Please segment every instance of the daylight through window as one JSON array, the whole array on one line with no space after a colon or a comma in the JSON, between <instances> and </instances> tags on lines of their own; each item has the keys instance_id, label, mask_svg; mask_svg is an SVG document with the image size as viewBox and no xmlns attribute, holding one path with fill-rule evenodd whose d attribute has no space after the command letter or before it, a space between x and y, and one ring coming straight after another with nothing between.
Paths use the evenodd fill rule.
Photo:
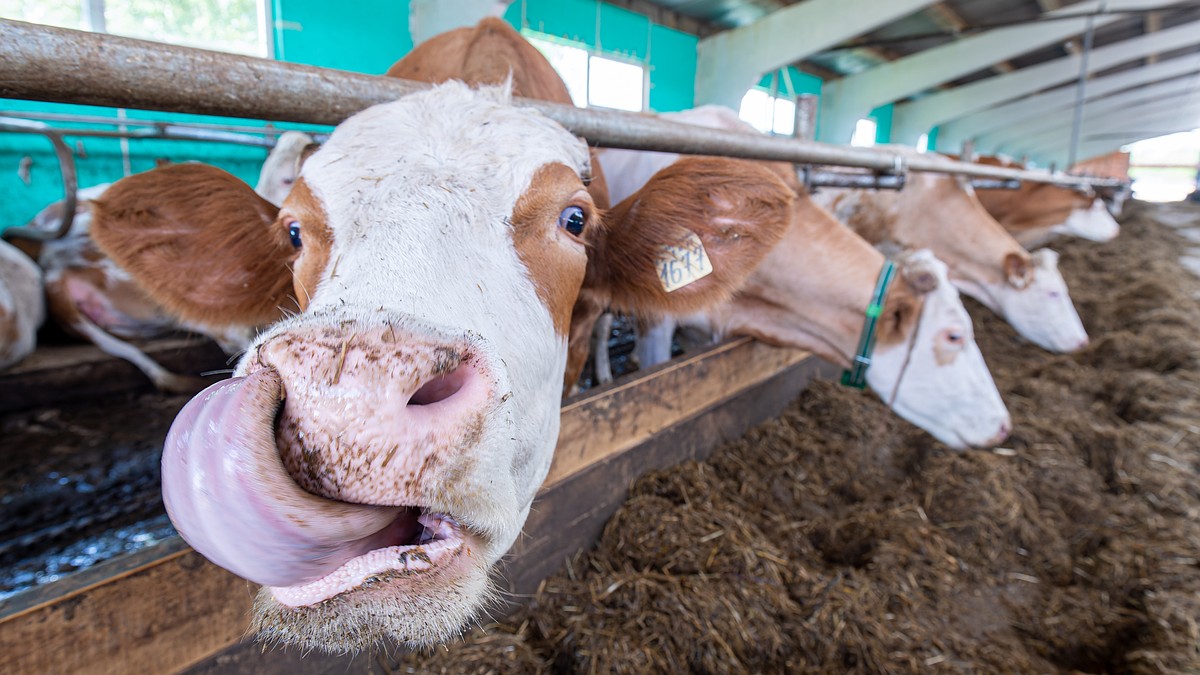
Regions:
<instances>
[{"instance_id":1,"label":"daylight through window","mask_svg":"<svg viewBox=\"0 0 1200 675\"><path fill-rule=\"evenodd\" d=\"M637 112L645 110L645 68L636 64L591 54L588 50L537 37L529 32L524 32L525 37L545 56L566 84L575 105L579 107L595 106Z\"/></svg>"},{"instance_id":2,"label":"daylight through window","mask_svg":"<svg viewBox=\"0 0 1200 675\"><path fill-rule=\"evenodd\" d=\"M0 0L0 17L68 28L93 31L213 50L259 56L269 56L264 0Z\"/></svg>"}]
</instances>

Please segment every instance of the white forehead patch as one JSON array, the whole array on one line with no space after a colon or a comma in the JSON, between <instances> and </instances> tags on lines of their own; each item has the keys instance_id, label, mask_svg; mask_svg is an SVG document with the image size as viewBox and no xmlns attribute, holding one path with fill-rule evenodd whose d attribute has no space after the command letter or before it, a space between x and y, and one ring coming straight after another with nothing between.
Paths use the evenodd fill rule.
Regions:
<instances>
[{"instance_id":1,"label":"white forehead patch","mask_svg":"<svg viewBox=\"0 0 1200 675\"><path fill-rule=\"evenodd\" d=\"M329 224L337 239L344 236L343 228L357 229L368 224L354 215L372 207L414 208L420 206L422 187L465 193L488 202L487 208L501 210L506 217L538 168L552 161L570 166L583 175L590 169L587 145L552 120L531 109L511 106L508 86L473 88L455 80L389 103L377 105L360 112L337 127L326 144L305 162L301 173L330 216Z\"/></svg>"}]
</instances>

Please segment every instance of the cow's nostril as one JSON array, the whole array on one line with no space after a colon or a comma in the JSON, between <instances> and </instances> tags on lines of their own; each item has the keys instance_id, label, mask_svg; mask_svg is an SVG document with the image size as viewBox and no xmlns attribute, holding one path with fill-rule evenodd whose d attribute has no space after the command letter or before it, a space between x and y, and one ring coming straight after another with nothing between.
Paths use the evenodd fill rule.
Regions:
<instances>
[{"instance_id":1,"label":"cow's nostril","mask_svg":"<svg viewBox=\"0 0 1200 675\"><path fill-rule=\"evenodd\" d=\"M422 385L411 397L408 404L421 406L434 404L446 400L458 392L466 384L469 369L461 366L449 373L437 376Z\"/></svg>"}]
</instances>

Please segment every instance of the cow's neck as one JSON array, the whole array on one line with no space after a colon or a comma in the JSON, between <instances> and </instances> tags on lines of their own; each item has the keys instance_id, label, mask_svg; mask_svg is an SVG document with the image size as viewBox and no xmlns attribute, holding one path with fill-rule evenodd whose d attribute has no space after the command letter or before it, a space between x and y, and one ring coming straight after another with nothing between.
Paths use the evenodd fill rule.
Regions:
<instances>
[{"instance_id":1,"label":"cow's neck","mask_svg":"<svg viewBox=\"0 0 1200 675\"><path fill-rule=\"evenodd\" d=\"M773 344L808 349L840 366L847 366L855 353L867 306L885 258L865 241L844 227L804 195L797 202L795 223L759 267L736 297L713 314L714 327L723 334L749 335Z\"/></svg>"}]
</instances>

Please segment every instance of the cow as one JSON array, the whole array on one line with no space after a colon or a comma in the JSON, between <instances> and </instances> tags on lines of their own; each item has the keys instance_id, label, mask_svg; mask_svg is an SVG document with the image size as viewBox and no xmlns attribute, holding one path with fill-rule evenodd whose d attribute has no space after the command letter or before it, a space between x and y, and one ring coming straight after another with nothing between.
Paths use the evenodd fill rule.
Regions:
<instances>
[{"instance_id":1,"label":"cow","mask_svg":"<svg viewBox=\"0 0 1200 675\"><path fill-rule=\"evenodd\" d=\"M774 175L742 160L695 158L680 163L614 207L603 211L592 193L600 179L585 142L531 108L512 105L512 89L531 95L530 82L561 83L547 61L504 22L489 20L418 45L392 72L423 72L453 63L447 82L359 112L337 126L324 144L306 158L282 208L274 207L239 180L213 167L178 165L123 179L95 203L93 234L102 248L177 317L219 325L268 325L240 359L233 378L201 392L181 410L167 438L163 461L164 504L182 537L213 562L261 585L252 624L261 638L335 653L388 640L416 646L450 639L488 602L489 572L518 536L553 456L576 301L585 294L630 310L695 311L729 296L731 281L747 276L790 221L793 192ZM659 263L703 246L711 271L671 290L660 281Z\"/></svg>"},{"instance_id":2,"label":"cow","mask_svg":"<svg viewBox=\"0 0 1200 675\"><path fill-rule=\"evenodd\" d=\"M38 263L44 271L47 302L52 319L68 333L90 341L106 353L128 361L144 373L159 391L194 393L205 385L202 379L170 372L130 341L153 339L183 329L212 337L229 355L242 351L253 337L255 326L214 326L199 322L181 321L167 312L144 292L137 281L98 248L88 232L92 221L91 204L105 194L111 184L106 183L80 190L77 194L76 214L69 232L63 239L44 241L38 254ZM301 153L313 141L306 133L290 131L283 134L264 162L255 191L276 204L287 194L294 179ZM51 230L61 219L65 201L59 201L44 208L28 226Z\"/></svg>"},{"instance_id":3,"label":"cow","mask_svg":"<svg viewBox=\"0 0 1200 675\"><path fill-rule=\"evenodd\" d=\"M717 336L748 335L774 345L807 349L842 368L850 368L855 358L872 294L885 263L884 255L813 203L789 164L765 163L796 193L791 227L731 299L705 312L689 315L642 318L651 325L640 333L636 353L643 369L670 358L671 337L676 326L698 327ZM947 267L926 250L898 257L899 276L887 292L879 320L876 345L865 383L900 415L955 449L994 445L1005 439L1012 423L973 336L971 320L947 274ZM600 155L614 199L621 199L651 179L655 173L681 160L677 154L605 149ZM706 106L688 111L661 115L670 121L748 133L758 133L731 110L718 106Z\"/></svg>"},{"instance_id":4,"label":"cow","mask_svg":"<svg viewBox=\"0 0 1200 675\"><path fill-rule=\"evenodd\" d=\"M10 367L23 359L34 351L38 329L44 320L45 312L41 271L27 255L10 243L0 240L0 370Z\"/></svg>"},{"instance_id":5,"label":"cow","mask_svg":"<svg viewBox=\"0 0 1200 675\"><path fill-rule=\"evenodd\" d=\"M1089 188L1076 189L1047 183L1024 181L1017 190L993 189L976 189L976 195L983 206L1021 245L1029 249L1039 248L1060 235L1073 236L1099 242L1110 241L1119 234L1119 225L1103 199ZM975 159L976 163L1009 168L1024 168L1019 164L999 156L986 156Z\"/></svg>"},{"instance_id":6,"label":"cow","mask_svg":"<svg viewBox=\"0 0 1200 675\"><path fill-rule=\"evenodd\" d=\"M1089 344L1086 332L1071 301L1066 284L1057 266L1058 254L1046 248L1030 254L981 206L968 179L946 173L914 172L902 191L875 191L860 189L825 189L816 195L816 200L873 245L887 249L927 248L949 266L950 280L965 294L980 302L1006 320L1022 337L1051 352L1074 352ZM916 150L902 146L882 146L886 150L902 155L916 155ZM939 155L922 155L941 159L949 164L952 160Z\"/></svg>"}]
</instances>

